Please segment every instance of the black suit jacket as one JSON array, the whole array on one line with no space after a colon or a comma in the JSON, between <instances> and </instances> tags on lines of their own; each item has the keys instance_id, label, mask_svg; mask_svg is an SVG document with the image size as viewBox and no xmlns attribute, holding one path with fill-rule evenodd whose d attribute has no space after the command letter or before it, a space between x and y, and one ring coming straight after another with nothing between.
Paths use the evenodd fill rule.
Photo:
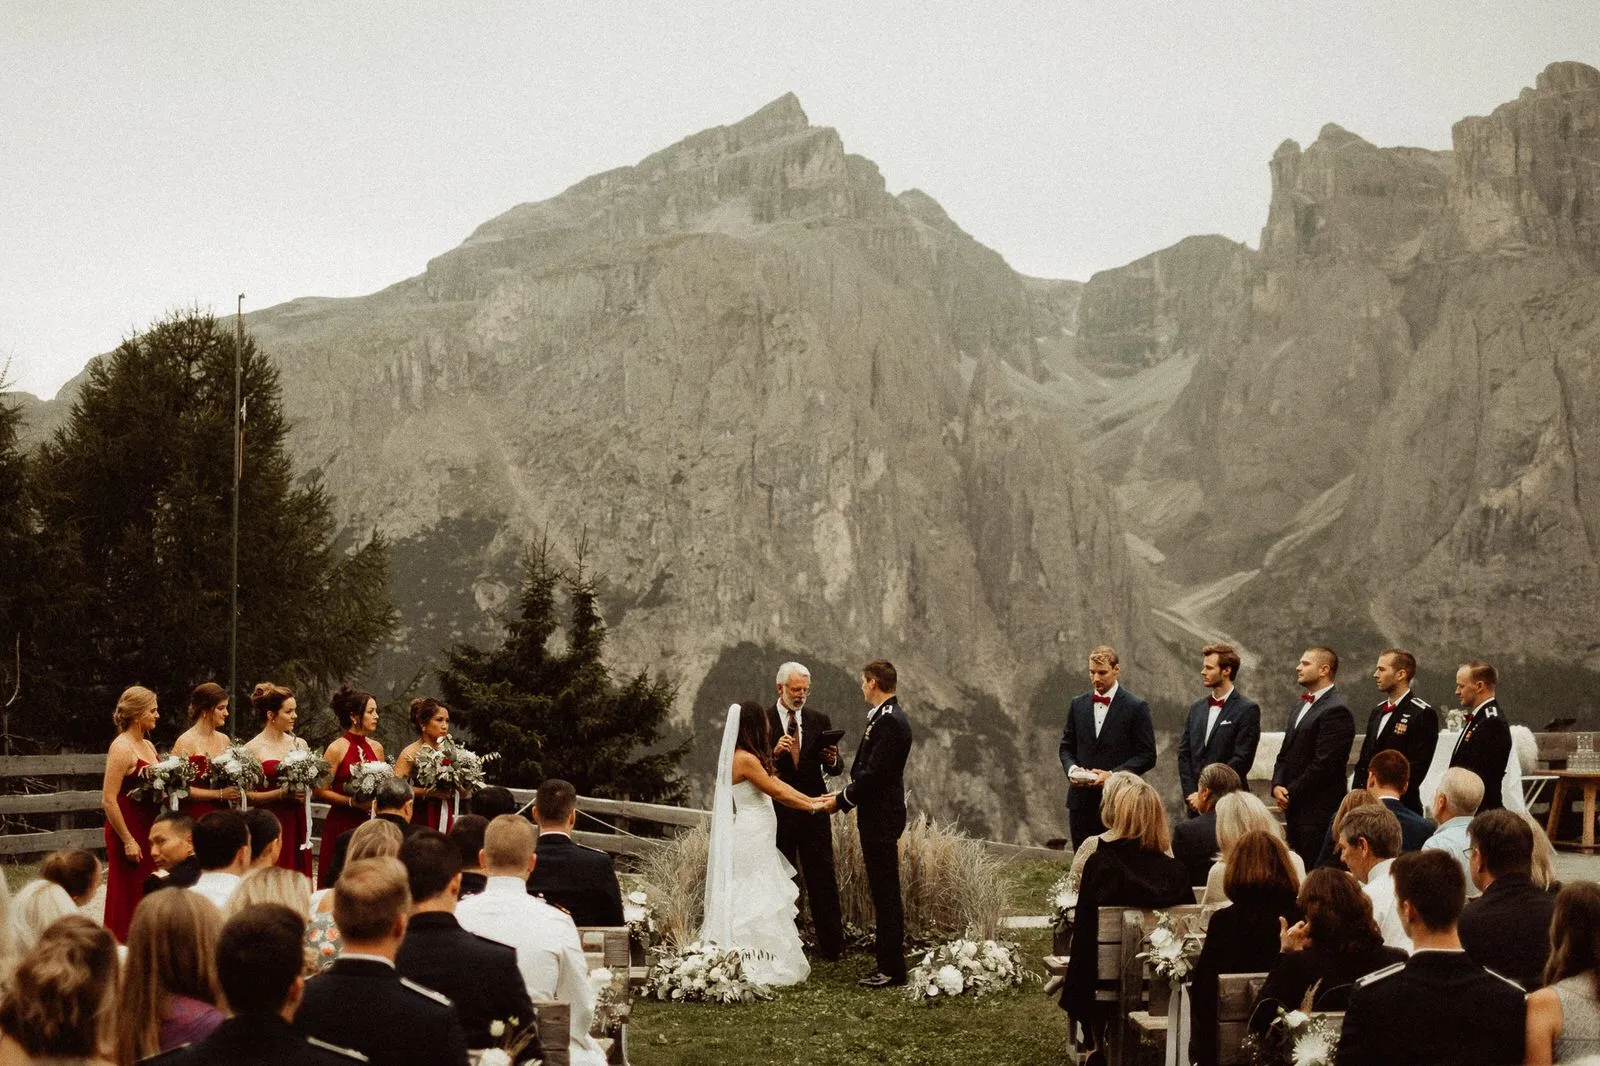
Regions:
<instances>
[{"instance_id":1,"label":"black suit jacket","mask_svg":"<svg viewBox=\"0 0 1600 1066\"><path fill-rule=\"evenodd\" d=\"M1408 961L1362 977L1350 997L1336 1057L1337 1066L1511 1066L1524 1062L1524 998L1522 990L1509 980L1489 973L1462 952L1418 951Z\"/></svg>"},{"instance_id":2,"label":"black suit jacket","mask_svg":"<svg viewBox=\"0 0 1600 1066\"><path fill-rule=\"evenodd\" d=\"M1497 877L1476 899L1468 901L1459 921L1458 930L1462 945L1474 962L1519 983L1525 990L1532 991L1543 986L1543 972L1551 951L1549 935L1556 897L1536 885L1526 876Z\"/></svg>"},{"instance_id":3,"label":"black suit jacket","mask_svg":"<svg viewBox=\"0 0 1600 1066\"><path fill-rule=\"evenodd\" d=\"M1217 815L1214 808L1193 818L1178 823L1172 829L1172 852L1174 857L1184 864L1189 876L1191 885L1205 885L1218 847L1216 828Z\"/></svg>"},{"instance_id":4,"label":"black suit jacket","mask_svg":"<svg viewBox=\"0 0 1600 1066\"><path fill-rule=\"evenodd\" d=\"M1218 1062L1217 995L1221 974L1262 972L1270 970L1279 957L1280 918L1292 925L1300 918L1295 893L1286 886L1277 891L1247 890L1211 916L1202 949L1196 961L1190 998L1193 1021L1189 1060L1203 1066L1214 1066Z\"/></svg>"},{"instance_id":5,"label":"black suit jacket","mask_svg":"<svg viewBox=\"0 0 1600 1066\"><path fill-rule=\"evenodd\" d=\"M470 1048L486 1048L496 1044L489 1031L493 1021L509 1022L513 1017L525 1026L534 1019L533 1007L517 964L517 949L463 930L453 914L429 912L415 915L408 922L406 934L395 959L398 973L416 983L444 994L454 1002Z\"/></svg>"},{"instance_id":6,"label":"black suit jacket","mask_svg":"<svg viewBox=\"0 0 1600 1066\"><path fill-rule=\"evenodd\" d=\"M1419 851L1428 838L1432 836L1437 828L1433 822L1405 807L1402 802L1385 796L1381 802L1396 815L1402 830L1402 852Z\"/></svg>"},{"instance_id":7,"label":"black suit jacket","mask_svg":"<svg viewBox=\"0 0 1600 1066\"><path fill-rule=\"evenodd\" d=\"M293 1025L301 1032L334 1045L350 1047L366 1055L371 1062L395 1066L466 1066L468 1045L457 1011L448 997L403 978L393 967L373 960L340 958L325 972L309 979Z\"/></svg>"},{"instance_id":8,"label":"black suit jacket","mask_svg":"<svg viewBox=\"0 0 1600 1066\"><path fill-rule=\"evenodd\" d=\"M1083 693L1071 702L1059 749L1059 757L1064 772L1070 772L1074 766L1110 771L1124 770L1142 775L1156 764L1156 749L1151 712L1147 704L1119 684L1108 710L1099 735L1095 733L1092 693ZM1103 789L1069 786L1067 800L1068 809L1098 809Z\"/></svg>"},{"instance_id":9,"label":"black suit jacket","mask_svg":"<svg viewBox=\"0 0 1600 1066\"><path fill-rule=\"evenodd\" d=\"M1483 780L1485 791L1479 812L1503 808L1502 787L1513 745L1508 720L1492 698L1474 713L1468 722L1450 760L1450 767L1462 766L1474 771Z\"/></svg>"},{"instance_id":10,"label":"black suit jacket","mask_svg":"<svg viewBox=\"0 0 1600 1066\"><path fill-rule=\"evenodd\" d=\"M824 767L820 757L821 746L819 742L822 733L832 728L828 715L805 706L799 714L803 740L798 761L788 751L774 759L776 776L807 796L822 796L827 790L824 773L836 774L842 772L842 764L836 762L832 767ZM768 712L769 727L774 738L782 738L787 728L787 709L777 705ZM783 811L792 811L803 818L809 818L810 814L779 805L781 822Z\"/></svg>"},{"instance_id":11,"label":"black suit jacket","mask_svg":"<svg viewBox=\"0 0 1600 1066\"><path fill-rule=\"evenodd\" d=\"M527 881L528 892L566 910L577 926L619 926L625 924L619 884L611 857L604 852L576 843L566 834L540 832L536 846L537 862Z\"/></svg>"},{"instance_id":12,"label":"black suit jacket","mask_svg":"<svg viewBox=\"0 0 1600 1066\"><path fill-rule=\"evenodd\" d=\"M896 697L890 696L874 713L858 747L850 769L850 783L839 793L838 810L844 812L858 808L857 827L863 842L879 842L897 839L904 830L907 819L904 791L904 769L913 741L909 720L899 705Z\"/></svg>"},{"instance_id":13,"label":"black suit jacket","mask_svg":"<svg viewBox=\"0 0 1600 1066\"><path fill-rule=\"evenodd\" d=\"M346 1066L366 1060L353 1050L314 1040L296 1030L276 1015L242 1015L226 1019L205 1039L141 1061L141 1066Z\"/></svg>"},{"instance_id":14,"label":"black suit jacket","mask_svg":"<svg viewBox=\"0 0 1600 1066\"><path fill-rule=\"evenodd\" d=\"M1354 738L1354 718L1336 687L1330 687L1306 712L1297 727L1294 720L1300 713L1299 706L1291 710L1284 739L1273 772L1272 787L1286 786L1290 798L1285 820L1292 825L1320 825L1330 822L1345 794L1345 767Z\"/></svg>"},{"instance_id":15,"label":"black suit jacket","mask_svg":"<svg viewBox=\"0 0 1600 1066\"><path fill-rule=\"evenodd\" d=\"M173 866L165 877L154 872L146 878L143 888L145 895L163 888L188 888L194 886L202 871L197 857L191 855Z\"/></svg>"},{"instance_id":16,"label":"black suit jacket","mask_svg":"<svg viewBox=\"0 0 1600 1066\"><path fill-rule=\"evenodd\" d=\"M1418 814L1423 814L1419 792L1420 784L1426 775L1436 750L1440 723L1436 710L1409 691L1397 705L1380 731L1380 723L1386 703L1380 703L1369 713L1363 743L1350 780L1350 789L1365 788L1370 758L1379 751L1394 750L1405 756L1411 768L1408 786L1401 799L1405 807Z\"/></svg>"},{"instance_id":17,"label":"black suit jacket","mask_svg":"<svg viewBox=\"0 0 1600 1066\"><path fill-rule=\"evenodd\" d=\"M336 881L344 866L350 842L357 829L350 829L340 834L335 841L334 854L330 867L329 879L326 883L331 885ZM401 830L403 840L425 828L430 827L412 823L397 814L387 813L378 813L376 817L394 824Z\"/></svg>"},{"instance_id":18,"label":"black suit jacket","mask_svg":"<svg viewBox=\"0 0 1600 1066\"><path fill-rule=\"evenodd\" d=\"M1206 738L1206 726L1209 715L1208 697L1198 700L1190 706L1185 727L1179 738L1177 759L1182 796L1186 798L1197 790L1200 771L1210 763L1226 763L1238 773L1241 781L1246 780L1254 759L1261 732L1259 707L1234 688L1224 702L1209 739Z\"/></svg>"}]
</instances>

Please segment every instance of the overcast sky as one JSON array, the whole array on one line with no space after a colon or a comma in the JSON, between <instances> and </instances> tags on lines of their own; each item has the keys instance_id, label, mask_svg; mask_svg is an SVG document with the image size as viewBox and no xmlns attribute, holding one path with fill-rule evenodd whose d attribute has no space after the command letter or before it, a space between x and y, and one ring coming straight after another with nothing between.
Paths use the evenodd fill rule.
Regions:
<instances>
[{"instance_id":1,"label":"overcast sky","mask_svg":"<svg viewBox=\"0 0 1600 1066\"><path fill-rule=\"evenodd\" d=\"M1600 4L1596 0L1325 2L1277 0L838 3L750 0L726 3L352 2L241 4L163 0L149 3L0 0L0 358L16 387L49 396L96 354L173 308L194 305L229 314L240 291L248 311L303 295L361 295L416 273L487 219L712 126L734 121L792 90L815 124L837 127L848 150L875 160L893 192L917 186L938 199L958 223L1026 274L1083 279L1197 233L1218 232L1255 245L1267 208L1269 156L1285 137L1308 143L1331 121L1380 144L1449 148L1451 123L1511 99L1553 60L1600 62Z\"/></svg>"}]
</instances>

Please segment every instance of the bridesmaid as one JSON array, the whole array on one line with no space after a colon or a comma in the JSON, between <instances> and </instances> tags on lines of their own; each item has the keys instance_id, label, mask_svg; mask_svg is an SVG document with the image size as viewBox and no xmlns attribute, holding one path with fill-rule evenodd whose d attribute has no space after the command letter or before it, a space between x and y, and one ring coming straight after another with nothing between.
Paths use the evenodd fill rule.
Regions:
<instances>
[{"instance_id":1,"label":"bridesmaid","mask_svg":"<svg viewBox=\"0 0 1600 1066\"><path fill-rule=\"evenodd\" d=\"M244 746L261 761L269 784L277 786L264 791L248 793L249 802L270 811L277 819L281 828L281 845L277 865L310 877L312 873L311 852L300 847L308 837L303 792L293 791L278 782L278 768L282 759L294 750L309 750L306 740L292 734L297 721L297 703L291 689L264 681L255 687L251 697L252 707L263 720L262 730Z\"/></svg>"},{"instance_id":2,"label":"bridesmaid","mask_svg":"<svg viewBox=\"0 0 1600 1066\"><path fill-rule=\"evenodd\" d=\"M222 730L230 714L229 696L219 684L207 682L196 687L190 697L188 712L191 725L174 743L171 753L186 758L195 765L196 775L190 785L188 799L183 803L184 811L197 821L207 813L235 805L240 797L240 790L232 785L219 789L210 787L210 759L228 749L233 742Z\"/></svg>"},{"instance_id":3,"label":"bridesmaid","mask_svg":"<svg viewBox=\"0 0 1600 1066\"><path fill-rule=\"evenodd\" d=\"M119 731L108 751L102 791L102 804L106 817L104 833L107 851L107 883L104 924L120 942L125 941L133 913L142 896L144 881L155 869L150 853L149 832L159 808L157 802L135 799L128 795L140 770L158 761L157 751L148 736L159 720L157 697L150 689L134 685L123 692L114 711L114 722Z\"/></svg>"},{"instance_id":4,"label":"bridesmaid","mask_svg":"<svg viewBox=\"0 0 1600 1066\"><path fill-rule=\"evenodd\" d=\"M370 738L377 728L379 714L375 697L345 684L332 697L331 706L344 732L325 750L324 759L334 771L329 787L316 789L316 795L330 805L323 825L318 864L318 883L321 888L332 888L328 875L333 861L336 841L341 834L358 826L370 817L365 806L359 806L341 789L348 783L353 763L384 760L384 753L380 743Z\"/></svg>"},{"instance_id":5,"label":"bridesmaid","mask_svg":"<svg viewBox=\"0 0 1600 1066\"><path fill-rule=\"evenodd\" d=\"M442 740L449 732L449 709L434 698L418 698L410 702L410 720L421 736L401 752L396 761L395 771L398 776L410 778L415 767L414 756L423 745L437 750ZM453 796L453 790L416 788L412 823L447 832L444 822L445 805Z\"/></svg>"}]
</instances>

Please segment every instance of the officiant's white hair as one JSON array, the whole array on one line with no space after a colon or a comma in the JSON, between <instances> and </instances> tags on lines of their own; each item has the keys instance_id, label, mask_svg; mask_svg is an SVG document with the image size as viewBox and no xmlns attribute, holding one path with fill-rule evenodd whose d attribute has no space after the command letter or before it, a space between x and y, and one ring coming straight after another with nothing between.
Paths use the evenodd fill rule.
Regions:
<instances>
[{"instance_id":1,"label":"officiant's white hair","mask_svg":"<svg viewBox=\"0 0 1600 1066\"><path fill-rule=\"evenodd\" d=\"M781 686L786 684L790 676L797 673L810 681L811 673L807 667L798 662L790 661L782 664L777 671L776 683Z\"/></svg>"}]
</instances>

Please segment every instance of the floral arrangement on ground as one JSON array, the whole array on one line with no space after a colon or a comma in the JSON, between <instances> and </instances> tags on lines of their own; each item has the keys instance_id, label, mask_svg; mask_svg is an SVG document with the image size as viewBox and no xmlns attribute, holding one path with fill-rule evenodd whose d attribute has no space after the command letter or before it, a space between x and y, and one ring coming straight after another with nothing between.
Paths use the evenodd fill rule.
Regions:
<instances>
[{"instance_id":1,"label":"floral arrangement on ground","mask_svg":"<svg viewBox=\"0 0 1600 1066\"><path fill-rule=\"evenodd\" d=\"M750 1003L773 998L771 988L748 979L744 970L745 953L696 940L679 949L666 949L659 952L645 979L644 995L666 1001L729 1004Z\"/></svg>"},{"instance_id":2,"label":"floral arrangement on ground","mask_svg":"<svg viewBox=\"0 0 1600 1066\"><path fill-rule=\"evenodd\" d=\"M979 997L1020 986L1031 974L1022 963L1019 946L1009 941L962 939L951 940L928 952L908 976L907 993L912 1000L926 1002L965 995Z\"/></svg>"}]
</instances>

